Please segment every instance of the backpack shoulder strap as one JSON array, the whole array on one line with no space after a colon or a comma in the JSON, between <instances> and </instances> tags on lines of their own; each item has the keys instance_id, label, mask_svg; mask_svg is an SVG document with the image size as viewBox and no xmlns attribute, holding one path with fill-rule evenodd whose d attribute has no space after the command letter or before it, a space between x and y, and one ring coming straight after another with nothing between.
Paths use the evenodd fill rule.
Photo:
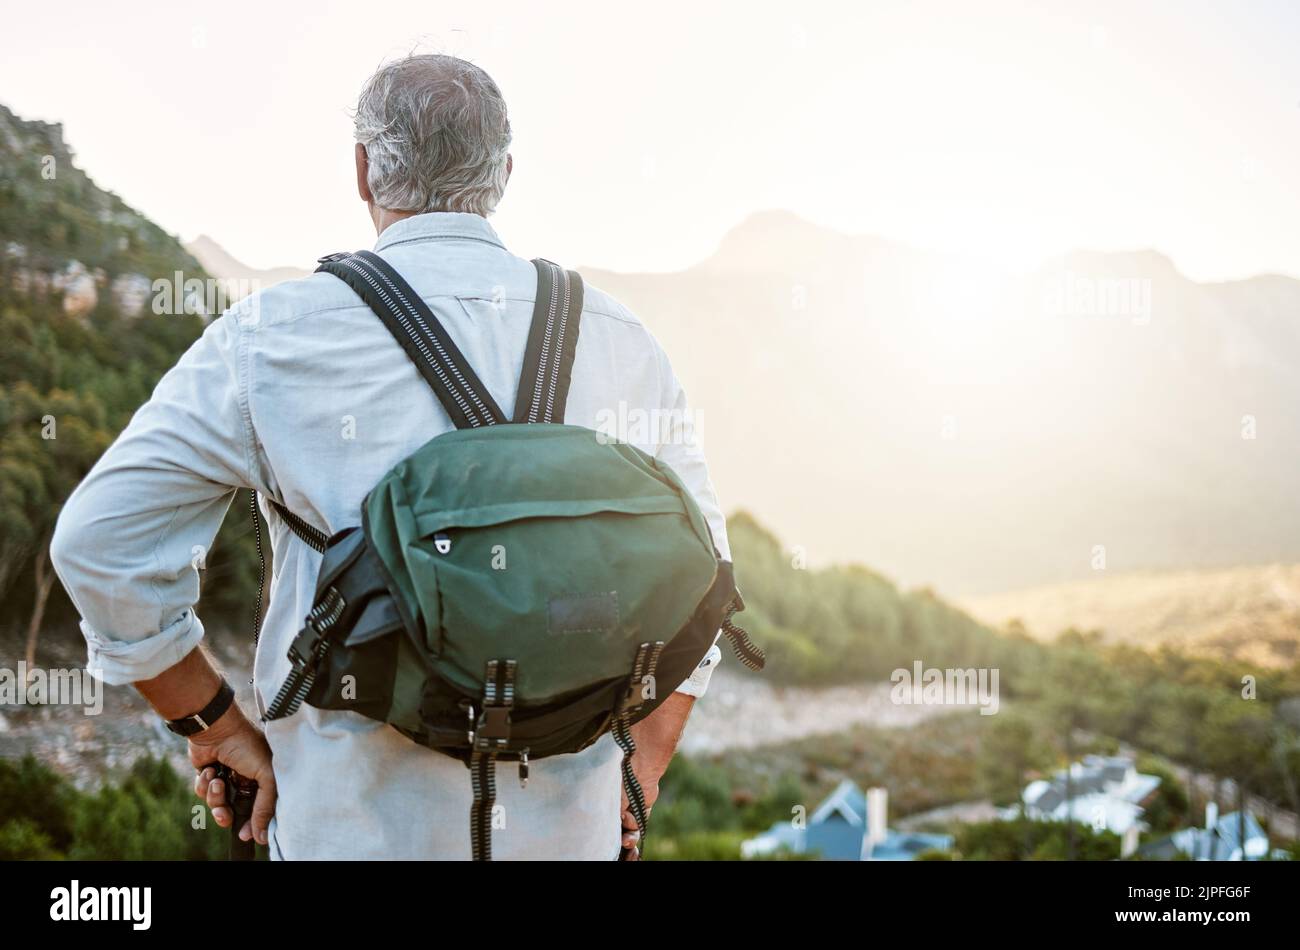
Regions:
<instances>
[{"instance_id":1,"label":"backpack shoulder strap","mask_svg":"<svg viewBox=\"0 0 1300 950\"><path fill-rule=\"evenodd\" d=\"M286 524L290 530L310 547L318 552L324 552L329 539L324 532L316 528L273 499L267 498L268 504ZM254 523L256 528L256 511L254 510Z\"/></svg>"},{"instance_id":2,"label":"backpack shoulder strap","mask_svg":"<svg viewBox=\"0 0 1300 950\"><path fill-rule=\"evenodd\" d=\"M397 272L379 256L369 251L361 251L354 254L334 254L320 259L317 270L333 274L349 285L379 318L393 335L429 385L458 429L496 424L507 420L486 388L430 309Z\"/></svg>"},{"instance_id":3,"label":"backpack shoulder strap","mask_svg":"<svg viewBox=\"0 0 1300 950\"><path fill-rule=\"evenodd\" d=\"M584 291L582 279L576 272L564 270L552 262L540 258L532 261L538 272L538 284L531 326L518 388L513 422L518 423L563 423L580 326Z\"/></svg>"}]
</instances>

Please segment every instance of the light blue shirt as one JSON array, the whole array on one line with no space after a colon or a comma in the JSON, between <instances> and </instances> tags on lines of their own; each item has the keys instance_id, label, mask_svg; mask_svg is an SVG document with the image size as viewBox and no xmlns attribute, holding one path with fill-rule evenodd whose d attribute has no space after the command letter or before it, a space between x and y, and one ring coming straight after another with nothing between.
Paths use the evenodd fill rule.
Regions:
<instances>
[{"instance_id":1,"label":"light blue shirt","mask_svg":"<svg viewBox=\"0 0 1300 950\"><path fill-rule=\"evenodd\" d=\"M197 613L201 566L237 488L254 488L328 533L359 523L361 499L389 468L452 425L433 393L384 326L341 280L316 274L249 295L209 325L68 500L59 519L52 549L53 562L83 619L90 668L112 685L152 678L181 659L204 637ZM386 725L359 715L304 707L294 716L267 724L279 795L272 835L272 856L286 858L469 858L470 774L459 761L419 747ZM513 406L532 313L537 276L533 264L509 253L484 217L435 212L402 220L383 231L375 248L426 301L501 407ZM663 351L637 317L608 295L587 286L565 422L618 435L670 463L691 490L711 526L719 552L729 558L725 526L683 392ZM509 764L499 767L498 799L505 825L493 834L497 857L612 859L619 848L620 752L608 735L584 752L535 762L527 788L521 789ZM311 604L320 557L271 513L269 537L274 552L269 602L253 671L259 716L289 671L286 652ZM717 646L681 691L700 696L719 655Z\"/></svg>"}]
</instances>

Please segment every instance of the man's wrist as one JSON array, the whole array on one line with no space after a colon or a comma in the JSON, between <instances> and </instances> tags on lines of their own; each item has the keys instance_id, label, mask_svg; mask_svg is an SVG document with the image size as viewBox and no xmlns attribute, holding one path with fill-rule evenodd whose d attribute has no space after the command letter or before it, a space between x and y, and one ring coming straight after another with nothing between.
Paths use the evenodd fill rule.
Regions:
<instances>
[{"instance_id":1,"label":"man's wrist","mask_svg":"<svg viewBox=\"0 0 1300 950\"><path fill-rule=\"evenodd\" d=\"M195 745L208 746L217 745L249 725L248 721L237 702L231 704L230 708L206 730L194 734L188 737L190 742Z\"/></svg>"},{"instance_id":2,"label":"man's wrist","mask_svg":"<svg viewBox=\"0 0 1300 950\"><path fill-rule=\"evenodd\" d=\"M223 718L234 704L234 690L223 678L214 697L197 712L166 721L167 728L178 735L189 737L207 731Z\"/></svg>"},{"instance_id":3,"label":"man's wrist","mask_svg":"<svg viewBox=\"0 0 1300 950\"><path fill-rule=\"evenodd\" d=\"M201 647L197 647L179 661L150 680L137 681L134 685L163 719L171 720L190 715L201 709L215 696L223 681L222 677Z\"/></svg>"},{"instance_id":4,"label":"man's wrist","mask_svg":"<svg viewBox=\"0 0 1300 950\"><path fill-rule=\"evenodd\" d=\"M659 776L666 770L674 755L694 703L694 698L682 692L674 692L648 716L632 726L632 733L637 746L637 757L642 768Z\"/></svg>"}]
</instances>

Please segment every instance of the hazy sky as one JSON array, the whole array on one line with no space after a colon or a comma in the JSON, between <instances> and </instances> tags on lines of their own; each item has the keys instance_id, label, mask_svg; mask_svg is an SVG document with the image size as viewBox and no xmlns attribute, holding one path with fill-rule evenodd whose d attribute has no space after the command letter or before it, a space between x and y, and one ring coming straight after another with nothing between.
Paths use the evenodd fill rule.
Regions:
<instances>
[{"instance_id":1,"label":"hazy sky","mask_svg":"<svg viewBox=\"0 0 1300 950\"><path fill-rule=\"evenodd\" d=\"M464 55L491 71L506 95L515 132L515 174L494 224L518 253L625 270L675 270L708 255L724 232L756 209L787 208L825 225L1024 264L1072 246L1105 249L1158 248L1199 280L1300 271L1300 4L1280 2L878 3L399 3L65 2L6 5L0 37L0 100L25 117L61 122L81 164L98 181L184 239L206 232L250 265L308 265L321 253L369 245L374 238L353 186L349 109L365 77L384 59L414 48Z\"/></svg>"}]
</instances>

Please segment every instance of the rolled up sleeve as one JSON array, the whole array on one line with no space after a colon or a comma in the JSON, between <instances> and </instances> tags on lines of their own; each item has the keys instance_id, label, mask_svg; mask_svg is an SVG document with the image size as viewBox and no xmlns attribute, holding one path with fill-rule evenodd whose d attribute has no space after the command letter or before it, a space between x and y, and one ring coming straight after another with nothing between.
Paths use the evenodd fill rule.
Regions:
<instances>
[{"instance_id":1,"label":"rolled up sleeve","mask_svg":"<svg viewBox=\"0 0 1300 950\"><path fill-rule=\"evenodd\" d=\"M677 687L676 691L698 698L706 692L713 670L721 660L721 651L716 642L707 654L690 676Z\"/></svg>"},{"instance_id":2,"label":"rolled up sleeve","mask_svg":"<svg viewBox=\"0 0 1300 950\"><path fill-rule=\"evenodd\" d=\"M80 627L87 643L87 668L97 677L110 684L117 685L152 678L184 658L203 639L204 629L194 611L188 611L175 621L154 635L138 640L120 640L110 639L99 633L83 620Z\"/></svg>"},{"instance_id":3,"label":"rolled up sleeve","mask_svg":"<svg viewBox=\"0 0 1300 950\"><path fill-rule=\"evenodd\" d=\"M199 574L236 489L252 485L253 442L242 376L244 340L235 312L214 321L157 385L156 390L65 503L58 519L50 551L55 569L80 615L88 649L88 668L110 685L150 679L182 659L203 637L203 627L193 608L199 597Z\"/></svg>"}]
</instances>

